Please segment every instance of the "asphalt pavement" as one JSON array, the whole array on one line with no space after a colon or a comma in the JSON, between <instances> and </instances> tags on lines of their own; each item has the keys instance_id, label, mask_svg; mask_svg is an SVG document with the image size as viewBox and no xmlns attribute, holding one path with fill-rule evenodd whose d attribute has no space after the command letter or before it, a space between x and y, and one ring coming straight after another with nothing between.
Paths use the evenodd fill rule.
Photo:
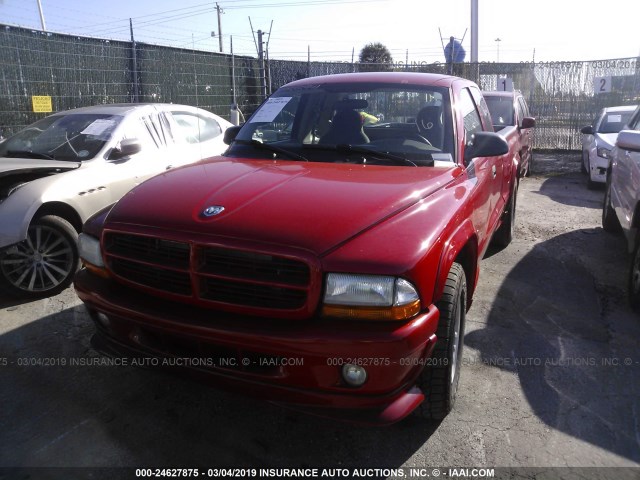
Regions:
<instances>
[{"instance_id":1,"label":"asphalt pavement","mask_svg":"<svg viewBox=\"0 0 640 480\"><path fill-rule=\"evenodd\" d=\"M552 471L552 478L640 478L640 317L629 310L626 301L626 278L629 261L623 237L604 233L600 224L603 190L587 190L586 177L579 173L579 154L558 155L537 153L532 176L521 181L518 197L515 240L504 251L491 250L482 262L479 285L467 317L461 378L455 410L438 424L411 418L389 427L363 427L307 416L151 369L109 365L89 346L94 327L72 288L55 297L29 302L0 298L0 478L136 478L145 474L137 468L200 468L200 477L221 467L256 469L344 469L353 475L353 469L366 468L367 478L407 478L411 468L532 467L537 474L515 469L522 478L539 478ZM633 467L624 471L601 467Z\"/></svg>"}]
</instances>

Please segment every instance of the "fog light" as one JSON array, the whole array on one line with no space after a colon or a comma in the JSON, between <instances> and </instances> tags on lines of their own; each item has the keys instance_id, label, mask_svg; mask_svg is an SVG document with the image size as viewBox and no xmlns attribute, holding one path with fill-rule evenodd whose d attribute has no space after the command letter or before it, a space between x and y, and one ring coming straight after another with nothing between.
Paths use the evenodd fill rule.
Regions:
<instances>
[{"instance_id":1,"label":"fog light","mask_svg":"<svg viewBox=\"0 0 640 480\"><path fill-rule=\"evenodd\" d=\"M342 376L344 380L348 385L356 387L360 387L365 383L367 379L367 375L366 370L362 367L357 365L349 364L345 364L342 368Z\"/></svg>"}]
</instances>

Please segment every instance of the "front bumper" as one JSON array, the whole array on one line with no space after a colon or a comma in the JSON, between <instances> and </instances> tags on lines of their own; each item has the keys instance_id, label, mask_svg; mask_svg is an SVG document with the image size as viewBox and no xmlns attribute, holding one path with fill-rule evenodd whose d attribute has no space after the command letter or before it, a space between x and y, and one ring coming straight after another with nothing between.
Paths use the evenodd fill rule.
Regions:
<instances>
[{"instance_id":1,"label":"front bumper","mask_svg":"<svg viewBox=\"0 0 640 480\"><path fill-rule=\"evenodd\" d=\"M391 322L351 322L318 318L306 320L282 320L235 315L181 304L146 295L82 270L76 275L75 288L98 328L91 343L101 352L113 356L154 358L153 366L164 367L226 389L243 393L308 413L362 423L387 424L397 422L411 413L424 400L424 394L414 385L434 347L439 314L434 305L409 321L398 324ZM344 363L357 363L367 370L367 381L359 388L349 387L341 377L341 368Z\"/></svg>"},{"instance_id":2,"label":"front bumper","mask_svg":"<svg viewBox=\"0 0 640 480\"><path fill-rule=\"evenodd\" d=\"M588 173L592 182L602 183L606 183L606 173L610 163L609 159L598 156L595 151L596 150L590 152L590 168Z\"/></svg>"}]
</instances>

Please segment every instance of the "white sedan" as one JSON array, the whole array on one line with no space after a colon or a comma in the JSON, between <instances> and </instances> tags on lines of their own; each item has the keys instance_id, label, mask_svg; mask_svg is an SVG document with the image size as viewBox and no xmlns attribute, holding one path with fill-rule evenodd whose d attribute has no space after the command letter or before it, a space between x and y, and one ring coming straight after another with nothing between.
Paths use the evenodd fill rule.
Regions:
<instances>
[{"instance_id":1,"label":"white sedan","mask_svg":"<svg viewBox=\"0 0 640 480\"><path fill-rule=\"evenodd\" d=\"M116 201L137 184L169 169L224 153L227 147L223 141L224 133L231 123L205 110L184 105L164 104L122 104L85 107L54 114L38 121L0 143L0 291L25 296L54 295L69 285L78 266L77 237L83 223L93 214Z\"/></svg>"},{"instance_id":2,"label":"white sedan","mask_svg":"<svg viewBox=\"0 0 640 480\"><path fill-rule=\"evenodd\" d=\"M592 125L586 126L581 129L582 137L582 172L588 174L587 186L592 189L598 183L606 183L606 172L609 166L610 153L615 144L618 133L628 122L636 106L616 106L602 109L596 117Z\"/></svg>"}]
</instances>

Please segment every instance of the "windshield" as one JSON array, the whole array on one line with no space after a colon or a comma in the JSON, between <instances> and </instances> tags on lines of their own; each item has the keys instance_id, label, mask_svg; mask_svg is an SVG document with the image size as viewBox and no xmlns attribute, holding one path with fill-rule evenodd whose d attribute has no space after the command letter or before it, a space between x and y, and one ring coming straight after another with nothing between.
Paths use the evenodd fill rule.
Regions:
<instances>
[{"instance_id":1,"label":"windshield","mask_svg":"<svg viewBox=\"0 0 640 480\"><path fill-rule=\"evenodd\" d=\"M500 126L514 125L514 115L513 100L511 97L501 96L495 96L485 95L485 99L491 115L493 125L497 127Z\"/></svg>"},{"instance_id":2,"label":"windshield","mask_svg":"<svg viewBox=\"0 0 640 480\"><path fill-rule=\"evenodd\" d=\"M443 88L401 84L361 83L331 84L296 87L283 87L268 99L252 116L238 134L228 155L255 158L274 158L274 155L297 159L312 161L370 163L385 165L406 165L427 166L439 161L453 162L454 147L448 90Z\"/></svg>"},{"instance_id":3,"label":"windshield","mask_svg":"<svg viewBox=\"0 0 640 480\"><path fill-rule=\"evenodd\" d=\"M51 159L76 162L88 160L94 157L111 137L113 132L123 117L114 115L84 113L80 114L52 115L39 121L18 132L0 145L0 157L14 157Z\"/></svg>"},{"instance_id":4,"label":"windshield","mask_svg":"<svg viewBox=\"0 0 640 480\"><path fill-rule=\"evenodd\" d=\"M597 131L599 133L617 133L621 131L629 121L634 111L612 111L604 114L600 121Z\"/></svg>"}]
</instances>

